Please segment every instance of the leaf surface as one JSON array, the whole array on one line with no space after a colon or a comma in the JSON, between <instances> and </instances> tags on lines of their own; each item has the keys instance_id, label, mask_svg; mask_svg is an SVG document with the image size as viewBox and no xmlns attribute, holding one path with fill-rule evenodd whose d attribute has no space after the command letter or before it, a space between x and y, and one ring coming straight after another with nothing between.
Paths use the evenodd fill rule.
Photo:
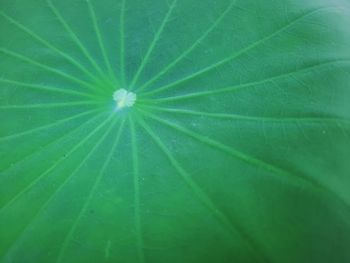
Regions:
<instances>
[{"instance_id":1,"label":"leaf surface","mask_svg":"<svg viewBox=\"0 0 350 263\"><path fill-rule=\"evenodd\" d=\"M350 261L350 97L350 6L347 0L282 1L230 0L209 1L181 0L158 1L150 0L60 0L0 0L0 155L0 257L3 262L141 262L329 262L346 263ZM112 94L122 88L134 99L136 104L120 102L118 109Z\"/></svg>"}]
</instances>

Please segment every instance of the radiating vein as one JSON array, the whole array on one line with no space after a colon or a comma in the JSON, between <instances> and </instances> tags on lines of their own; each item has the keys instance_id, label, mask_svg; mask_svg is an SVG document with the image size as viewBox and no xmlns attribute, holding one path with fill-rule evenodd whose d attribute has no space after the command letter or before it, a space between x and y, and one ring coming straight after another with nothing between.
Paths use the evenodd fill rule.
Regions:
<instances>
[{"instance_id":1,"label":"radiating vein","mask_svg":"<svg viewBox=\"0 0 350 263\"><path fill-rule=\"evenodd\" d=\"M167 158L173 167L194 193L195 195L205 207L210 210L210 211L221 224L235 237L237 233L246 241L249 248L256 253L257 259L261 259L262 261L267 262L266 257L257 243L237 221L233 218L228 218L203 190L180 165L171 152L165 145L161 140L159 136L155 134L147 124L141 119L139 122L156 144L161 150Z\"/></svg>"},{"instance_id":2,"label":"radiating vein","mask_svg":"<svg viewBox=\"0 0 350 263\"><path fill-rule=\"evenodd\" d=\"M94 7L90 0L86 0L91 18L92 18L93 27L96 34L99 46L102 53L103 58L110 76L112 79L116 81L114 72L113 71L110 61L109 62L108 56L104 42L102 39L101 31L99 26L98 25L96 15L96 11L95 13Z\"/></svg>"},{"instance_id":3,"label":"radiating vein","mask_svg":"<svg viewBox=\"0 0 350 263\"><path fill-rule=\"evenodd\" d=\"M107 120L103 121L94 129L89 133L88 133L86 137L81 140L79 140L77 144L69 150L66 154L62 156L58 159L47 169L43 172L34 180L28 185L18 193L7 203L2 207L0 209L0 213L2 213L5 208L10 206L13 203L21 196L30 189L42 178L51 172L57 167L80 147L90 138L108 121L111 119L107 117Z\"/></svg>"},{"instance_id":4,"label":"radiating vein","mask_svg":"<svg viewBox=\"0 0 350 263\"><path fill-rule=\"evenodd\" d=\"M64 108L70 106L92 105L94 105L100 104L100 102L92 101L91 101L77 101L73 102L67 102L55 103L35 104L12 105L6 105L0 106L0 110L17 109L40 109L55 108L59 108L63 107Z\"/></svg>"},{"instance_id":5,"label":"radiating vein","mask_svg":"<svg viewBox=\"0 0 350 263\"><path fill-rule=\"evenodd\" d=\"M177 0L174 0L169 8L167 13L164 18L160 26L155 34L153 39L138 69L135 74L133 79L131 82L130 87L133 88L136 83L137 83L138 79L144 68L147 64L152 53L154 48L159 40L164 29L168 21L171 16L172 12L176 6Z\"/></svg>"},{"instance_id":6,"label":"radiating vein","mask_svg":"<svg viewBox=\"0 0 350 263\"><path fill-rule=\"evenodd\" d=\"M34 215L31 219L23 229L19 236L20 237L11 244L13 244L11 248L9 249L8 253L8 255L11 250L14 252L19 245L19 240L23 237L25 233L30 227L38 216L45 210L54 198L67 183L81 168L97 148L98 148L109 131L109 129L107 129L107 130L100 139L93 147L80 163L77 166L72 173L69 174L54 192L46 201ZM88 136L83 139L77 146L79 145L79 147L95 134L110 121L113 116L112 113L108 118L99 125L91 132L90 132Z\"/></svg>"},{"instance_id":7,"label":"radiating vein","mask_svg":"<svg viewBox=\"0 0 350 263\"><path fill-rule=\"evenodd\" d=\"M41 90L43 91L60 93L65 94L78 96L90 98L94 98L96 97L92 95L87 93L76 91L75 90L59 88L51 86L45 85L27 83L19 81L2 78L0 78L0 82L8 84L14 85L25 88L37 90Z\"/></svg>"},{"instance_id":8,"label":"radiating vein","mask_svg":"<svg viewBox=\"0 0 350 263\"><path fill-rule=\"evenodd\" d=\"M236 2L236 0L232 0L231 3L215 21L192 45L181 54L173 61L162 69L159 73L149 80L139 88L135 90L139 92L140 92L159 79L163 76L168 72L182 60L186 57L209 35L221 22L231 10Z\"/></svg>"},{"instance_id":9,"label":"radiating vein","mask_svg":"<svg viewBox=\"0 0 350 263\"><path fill-rule=\"evenodd\" d=\"M65 19L54 5L51 0L46 0L48 4L49 7L62 25L70 36L73 41L95 69L100 75L100 76L105 77L105 75L100 67L95 60L90 54L74 32L73 31Z\"/></svg>"},{"instance_id":10,"label":"radiating vein","mask_svg":"<svg viewBox=\"0 0 350 263\"><path fill-rule=\"evenodd\" d=\"M94 110L85 111L81 113L65 118L61 119L57 121L31 129L24 131L16 133L12 133L11 135L0 137L0 142L8 140L17 138L22 136L29 135L30 135L36 132L54 127L65 123L82 117L88 115L89 115L98 111L98 109L94 109Z\"/></svg>"},{"instance_id":11,"label":"radiating vein","mask_svg":"<svg viewBox=\"0 0 350 263\"><path fill-rule=\"evenodd\" d=\"M66 250L69 242L77 226L77 225L86 209L90 201L98 183L106 168L111 158L112 155L111 152L105 161L100 171L95 180L92 188L89 193L87 198L84 203L84 204L77 217L74 221L71 228L70 229L62 242L62 244L59 251L56 262L58 263L63 261ZM99 139L90 152L86 156L82 162L82 164L85 163L92 154L101 144L111 132L112 130L115 126L117 119L116 117L115 119L110 126L106 131L103 136ZM69 178L60 186L60 188L56 190L54 195L56 195L59 191L61 188L62 190L64 186L69 180ZM74 171L72 175L78 171L81 166ZM71 176L70 176L71 179L73 177Z\"/></svg>"},{"instance_id":12,"label":"radiating vein","mask_svg":"<svg viewBox=\"0 0 350 263\"><path fill-rule=\"evenodd\" d=\"M77 130L82 127L94 121L98 118L99 118L102 113L102 112L91 118L86 121L82 122L81 124L74 127L62 135L48 142L44 145L41 145L27 155L24 156L24 157L10 163L12 164L11 165L0 171L3 173L9 169L14 167L20 162L28 158L38 152L43 150L49 146L68 137L72 134ZM28 130L28 134L30 134L29 132Z\"/></svg>"},{"instance_id":13,"label":"radiating vein","mask_svg":"<svg viewBox=\"0 0 350 263\"><path fill-rule=\"evenodd\" d=\"M156 110L157 111L179 114L198 116L203 117L207 117L219 119L227 119L248 121L259 122L266 122L283 123L290 122L295 123L299 122L314 123L326 123L333 124L337 125L337 122L350 124L350 120L337 118L313 117L268 117L248 116L236 114L224 113L216 113L197 111L183 109L173 108L168 108L153 106L146 106L146 105L142 107Z\"/></svg>"},{"instance_id":14,"label":"radiating vein","mask_svg":"<svg viewBox=\"0 0 350 263\"><path fill-rule=\"evenodd\" d=\"M208 137L209 136L204 136L179 125L162 119L153 114L139 109L144 115L163 124L196 140L201 143L209 146L214 149L218 150L229 155L249 164L259 169L263 169L274 174L282 177L289 178L303 182L306 182L313 187L329 194L334 197L343 204L348 210L350 207L348 203L340 196L339 196L331 190L318 181L312 178L299 174L298 175L290 173L287 171L274 165L258 159L250 155L248 155L235 149Z\"/></svg>"},{"instance_id":15,"label":"radiating vein","mask_svg":"<svg viewBox=\"0 0 350 263\"><path fill-rule=\"evenodd\" d=\"M187 76L149 92L144 94L154 94L162 92L171 88L198 77L210 71L228 63L241 56L245 54L251 50L259 46L265 42L271 39L290 28L302 20L321 11L327 9L323 7L306 13L298 17L279 29L268 35L256 41L242 49L232 55L225 58L217 62Z\"/></svg>"},{"instance_id":16,"label":"radiating vein","mask_svg":"<svg viewBox=\"0 0 350 263\"><path fill-rule=\"evenodd\" d=\"M73 82L77 83L88 88L89 89L93 91L96 91L96 87L87 82L84 81L66 73L49 66L41 63L31 58L25 56L17 52L14 52L4 48L0 48L0 52L1 52L9 56L11 56L17 59L22 61L40 68L46 71L57 74L58 75Z\"/></svg>"},{"instance_id":17,"label":"radiating vein","mask_svg":"<svg viewBox=\"0 0 350 263\"><path fill-rule=\"evenodd\" d=\"M340 129L346 139L347 138L350 142L350 137L349 133L345 130L341 122L337 122L337 127Z\"/></svg>"},{"instance_id":18,"label":"radiating vein","mask_svg":"<svg viewBox=\"0 0 350 263\"><path fill-rule=\"evenodd\" d=\"M62 259L68 246L69 242L72 238L73 234L74 234L79 223L83 215L85 214L88 207L93 197L94 196L98 186L100 183L117 147L119 140L123 130L124 124L124 120L122 120L122 122L120 126L119 127L116 137L114 141L107 157L95 180L81 209L79 213L62 243L59 255L58 257Z\"/></svg>"},{"instance_id":19,"label":"radiating vein","mask_svg":"<svg viewBox=\"0 0 350 263\"><path fill-rule=\"evenodd\" d=\"M0 12L1 15L6 19L16 26L16 27L25 32L37 41L50 49L58 54L64 58L79 69L81 71L92 79L96 81L96 77L90 72L81 64L75 59L66 53L56 47L35 33L26 26L23 25L8 15L3 12Z\"/></svg>"},{"instance_id":20,"label":"radiating vein","mask_svg":"<svg viewBox=\"0 0 350 263\"><path fill-rule=\"evenodd\" d=\"M125 0L122 0L121 6L120 17L120 22L119 20L120 26L120 62L121 80L124 87L126 82L125 77L126 79L125 72Z\"/></svg>"},{"instance_id":21,"label":"radiating vein","mask_svg":"<svg viewBox=\"0 0 350 263\"><path fill-rule=\"evenodd\" d=\"M132 118L129 118L130 129L131 141L131 146L133 165L133 171L134 179L133 177L134 185L134 201L135 227L137 242L137 250L138 258L141 263L145 262L144 253L143 235L142 232L140 212L140 181L139 172L138 153L135 128L134 121Z\"/></svg>"},{"instance_id":22,"label":"radiating vein","mask_svg":"<svg viewBox=\"0 0 350 263\"><path fill-rule=\"evenodd\" d=\"M243 89L252 87L283 79L287 77L292 76L295 74L307 73L313 70L321 68L327 66L335 65L337 63L349 63L350 59L339 59L337 60L328 61L321 63L317 64L293 71L274 76L260 80L235 85L222 88L219 88L210 90L191 93L183 95L167 97L163 98L157 99L152 98L152 102L172 102L180 100L184 100L218 94L226 93L234 91L238 91ZM143 100L146 102L148 100Z\"/></svg>"}]
</instances>

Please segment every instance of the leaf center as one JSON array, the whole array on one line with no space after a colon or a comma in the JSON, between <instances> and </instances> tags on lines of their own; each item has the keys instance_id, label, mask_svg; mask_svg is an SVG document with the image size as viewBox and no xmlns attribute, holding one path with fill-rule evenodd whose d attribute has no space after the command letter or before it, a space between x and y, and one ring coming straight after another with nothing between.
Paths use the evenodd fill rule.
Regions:
<instances>
[{"instance_id":1,"label":"leaf center","mask_svg":"<svg viewBox=\"0 0 350 263\"><path fill-rule=\"evenodd\" d=\"M113 94L113 98L116 102L116 110L120 110L127 107L131 107L135 104L137 97L135 93L128 91L124 89L117 89Z\"/></svg>"}]
</instances>

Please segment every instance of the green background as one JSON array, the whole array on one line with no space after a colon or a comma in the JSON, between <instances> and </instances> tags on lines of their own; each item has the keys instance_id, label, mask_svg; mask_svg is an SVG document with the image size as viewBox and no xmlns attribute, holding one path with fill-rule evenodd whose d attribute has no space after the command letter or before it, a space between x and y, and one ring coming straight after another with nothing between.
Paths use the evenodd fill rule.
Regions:
<instances>
[{"instance_id":1,"label":"green background","mask_svg":"<svg viewBox=\"0 0 350 263\"><path fill-rule=\"evenodd\" d=\"M348 0L217 0L47 0L0 0L0 258L2 262L189 262L212 262L350 263L350 4ZM138 99L133 107L116 112L112 94L120 87L135 92Z\"/></svg>"}]
</instances>

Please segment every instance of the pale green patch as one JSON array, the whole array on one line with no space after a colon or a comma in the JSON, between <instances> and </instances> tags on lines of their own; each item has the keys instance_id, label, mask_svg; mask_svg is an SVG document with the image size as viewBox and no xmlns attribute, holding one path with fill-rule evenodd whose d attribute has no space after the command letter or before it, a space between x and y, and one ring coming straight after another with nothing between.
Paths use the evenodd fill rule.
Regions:
<instances>
[{"instance_id":1,"label":"pale green patch","mask_svg":"<svg viewBox=\"0 0 350 263\"><path fill-rule=\"evenodd\" d=\"M123 89L119 89L113 93L113 98L116 102L116 110L119 110L126 107L132 107L136 101L137 96L136 95L136 94L132 92L128 92L127 90Z\"/></svg>"}]
</instances>

